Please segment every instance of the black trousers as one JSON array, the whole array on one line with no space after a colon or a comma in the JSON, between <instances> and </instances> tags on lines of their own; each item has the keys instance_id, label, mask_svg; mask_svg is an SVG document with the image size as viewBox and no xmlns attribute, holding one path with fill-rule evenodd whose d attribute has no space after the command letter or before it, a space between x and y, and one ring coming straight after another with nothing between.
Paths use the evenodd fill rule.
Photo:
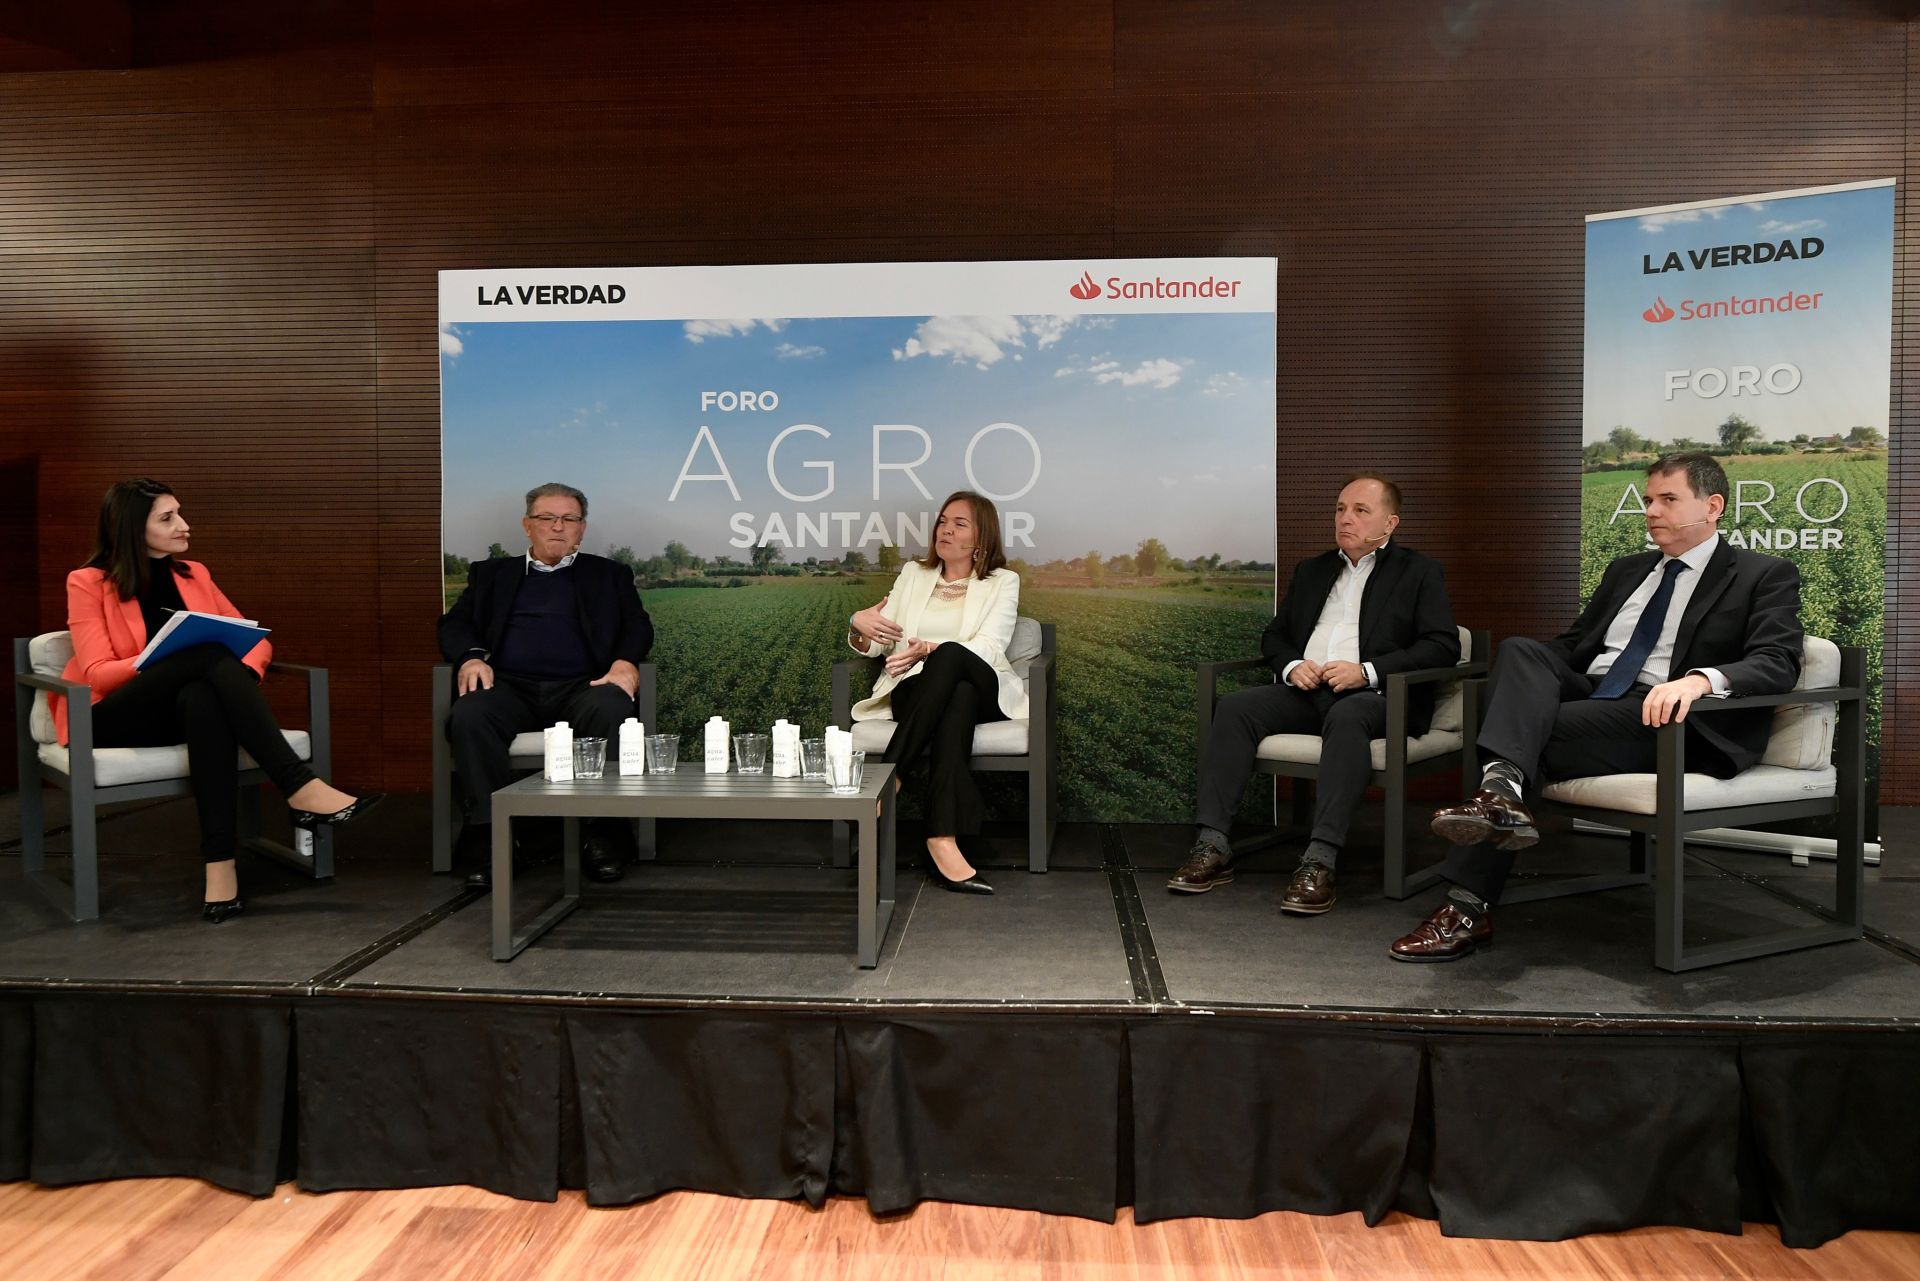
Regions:
<instances>
[{"instance_id":1,"label":"black trousers","mask_svg":"<svg viewBox=\"0 0 1920 1281\"><path fill-rule=\"evenodd\" d=\"M245 748L282 795L289 795L317 777L294 753L271 714L254 673L222 645L194 646L152 664L91 708L96 747L135 747L187 745L190 776L201 832L201 850L208 863L234 858L237 844L238 749Z\"/></svg>"},{"instance_id":2,"label":"black trousers","mask_svg":"<svg viewBox=\"0 0 1920 1281\"><path fill-rule=\"evenodd\" d=\"M998 681L992 666L960 644L941 644L924 663L921 672L896 685L889 696L896 728L881 760L902 767L912 766L924 755L930 760L926 810L929 836L977 835L985 808L969 764L975 726L1007 718L998 706Z\"/></svg>"},{"instance_id":3,"label":"black trousers","mask_svg":"<svg viewBox=\"0 0 1920 1281\"><path fill-rule=\"evenodd\" d=\"M1309 692L1281 683L1243 688L1227 695L1217 703L1208 740L1202 747L1195 821L1224 834L1229 832L1235 809L1253 768L1259 741L1273 733L1318 734L1322 740L1312 837L1341 847L1371 777L1370 741L1384 734L1386 722L1385 694L1370 689L1336 693L1323 687Z\"/></svg>"},{"instance_id":4,"label":"black trousers","mask_svg":"<svg viewBox=\"0 0 1920 1281\"><path fill-rule=\"evenodd\" d=\"M1571 668L1552 648L1528 637L1502 641L1490 677L1487 708L1476 743L1483 761L1497 757L1515 764L1534 788L1546 782L1600 775L1653 772L1657 764L1656 730L1641 724L1642 704L1650 687L1637 683L1619 700L1596 700L1590 697L1597 680ZM1443 876L1491 904L1497 903L1515 855L1483 845L1454 848L1443 866ZM1690 769L1701 772L1727 772L1723 754L1692 733L1686 742Z\"/></svg>"},{"instance_id":5,"label":"black trousers","mask_svg":"<svg viewBox=\"0 0 1920 1281\"><path fill-rule=\"evenodd\" d=\"M508 758L511 741L520 733L542 729L564 719L576 737L603 737L613 746L621 723L635 714L635 701L615 684L591 685L586 678L561 681L527 679L496 673L494 685L455 698L446 728L459 780L461 802L469 824L486 824L491 822L490 796L513 780Z\"/></svg>"}]
</instances>

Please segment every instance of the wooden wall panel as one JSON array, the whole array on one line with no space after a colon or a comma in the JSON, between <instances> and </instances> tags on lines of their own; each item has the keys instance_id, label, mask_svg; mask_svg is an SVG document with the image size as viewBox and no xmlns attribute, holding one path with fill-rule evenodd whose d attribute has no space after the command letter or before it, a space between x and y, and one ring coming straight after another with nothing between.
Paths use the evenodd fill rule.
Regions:
<instances>
[{"instance_id":1,"label":"wooden wall panel","mask_svg":"<svg viewBox=\"0 0 1920 1281\"><path fill-rule=\"evenodd\" d=\"M1075 0L948 5L922 0L612 6L580 0L315 0L292 7L219 0L154 0L134 6L131 70L10 73L0 55L0 471L37 489L32 581L9 602L18 629L59 621L61 573L83 556L99 491L116 475L156 471L181 486L202 554L243 605L276 623L286 653L334 668L345 783L423 787L428 747L426 680L439 587L439 456L435 273L446 268L1270 253L1280 260L1278 542L1284 559L1323 547L1333 487L1351 466L1381 466L1408 486L1408 538L1447 562L1462 616L1508 634L1554 629L1573 607L1586 212L1910 172L1920 148L1920 26L1891 1L1445 0ZM1913 267L1903 187L1897 273L1893 522L1889 531L1887 800L1920 801L1920 774L1899 727L1920 711L1919 537L1900 521L1920 500Z\"/></svg>"}]
</instances>

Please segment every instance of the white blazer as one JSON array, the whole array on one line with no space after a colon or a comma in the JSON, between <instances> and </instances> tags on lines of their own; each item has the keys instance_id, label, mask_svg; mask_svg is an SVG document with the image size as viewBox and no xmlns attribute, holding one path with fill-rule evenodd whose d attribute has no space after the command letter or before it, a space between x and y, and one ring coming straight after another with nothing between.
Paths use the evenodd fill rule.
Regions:
<instances>
[{"instance_id":1,"label":"white blazer","mask_svg":"<svg viewBox=\"0 0 1920 1281\"><path fill-rule=\"evenodd\" d=\"M1020 576L1003 567L969 583L958 642L991 666L997 675L999 709L1008 719L1020 720L1028 717L1028 701L1024 679L1014 672L1006 656L1018 613ZM939 572L910 561L903 565L889 594L882 614L902 627L902 639L891 648L875 644L852 646L859 652L872 658L901 649L915 636L921 617L939 580ZM903 680L918 674L925 664L917 664L899 677L883 672L875 682L871 696L852 707L854 720L892 719L889 692Z\"/></svg>"}]
</instances>

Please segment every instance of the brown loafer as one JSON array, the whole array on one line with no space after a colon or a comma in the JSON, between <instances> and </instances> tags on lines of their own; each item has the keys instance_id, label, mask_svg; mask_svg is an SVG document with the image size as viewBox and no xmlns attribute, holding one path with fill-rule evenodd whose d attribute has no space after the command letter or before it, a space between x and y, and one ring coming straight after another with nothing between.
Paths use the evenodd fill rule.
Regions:
<instances>
[{"instance_id":1,"label":"brown loafer","mask_svg":"<svg viewBox=\"0 0 1920 1281\"><path fill-rule=\"evenodd\" d=\"M1205 841L1197 841L1180 867L1166 883L1170 891L1185 893L1203 893L1219 885L1231 882L1234 878L1231 856Z\"/></svg>"},{"instance_id":2,"label":"brown loafer","mask_svg":"<svg viewBox=\"0 0 1920 1281\"><path fill-rule=\"evenodd\" d=\"M1410 962L1442 962L1456 960L1492 943L1490 912L1470 910L1450 897L1411 933L1395 941L1390 948L1390 954L1396 960Z\"/></svg>"},{"instance_id":3,"label":"brown loafer","mask_svg":"<svg viewBox=\"0 0 1920 1281\"><path fill-rule=\"evenodd\" d=\"M1537 844L1538 836L1533 817L1525 806L1491 790L1481 790L1470 800L1462 804L1437 810L1432 821L1431 831L1453 844L1463 846L1486 843L1502 850L1517 850Z\"/></svg>"},{"instance_id":4,"label":"brown loafer","mask_svg":"<svg viewBox=\"0 0 1920 1281\"><path fill-rule=\"evenodd\" d=\"M1288 913L1308 915L1322 914L1330 910L1337 900L1334 890L1334 870L1316 861L1303 859L1293 875L1282 899L1281 910Z\"/></svg>"}]
</instances>

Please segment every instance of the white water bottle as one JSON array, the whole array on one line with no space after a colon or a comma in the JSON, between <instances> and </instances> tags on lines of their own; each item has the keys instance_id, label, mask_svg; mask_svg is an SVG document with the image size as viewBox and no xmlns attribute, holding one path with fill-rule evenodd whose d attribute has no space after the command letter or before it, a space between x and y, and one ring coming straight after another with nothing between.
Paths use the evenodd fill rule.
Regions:
<instances>
[{"instance_id":1,"label":"white water bottle","mask_svg":"<svg viewBox=\"0 0 1920 1281\"><path fill-rule=\"evenodd\" d=\"M645 730L643 724L633 717L629 717L619 726L618 741L618 772L620 776L636 776L645 774Z\"/></svg>"},{"instance_id":2,"label":"white water bottle","mask_svg":"<svg viewBox=\"0 0 1920 1281\"><path fill-rule=\"evenodd\" d=\"M562 721L544 731L543 735L545 780L551 782L568 782L573 780L573 736L569 723Z\"/></svg>"},{"instance_id":3,"label":"white water bottle","mask_svg":"<svg viewBox=\"0 0 1920 1281\"><path fill-rule=\"evenodd\" d=\"M704 771L709 774L725 774L729 768L730 734L730 724L716 713L704 726Z\"/></svg>"},{"instance_id":4,"label":"white water bottle","mask_svg":"<svg viewBox=\"0 0 1920 1281\"><path fill-rule=\"evenodd\" d=\"M783 718L775 722L771 730L772 775L778 778L790 778L799 776L798 746L799 736L798 727L789 723Z\"/></svg>"}]
</instances>

